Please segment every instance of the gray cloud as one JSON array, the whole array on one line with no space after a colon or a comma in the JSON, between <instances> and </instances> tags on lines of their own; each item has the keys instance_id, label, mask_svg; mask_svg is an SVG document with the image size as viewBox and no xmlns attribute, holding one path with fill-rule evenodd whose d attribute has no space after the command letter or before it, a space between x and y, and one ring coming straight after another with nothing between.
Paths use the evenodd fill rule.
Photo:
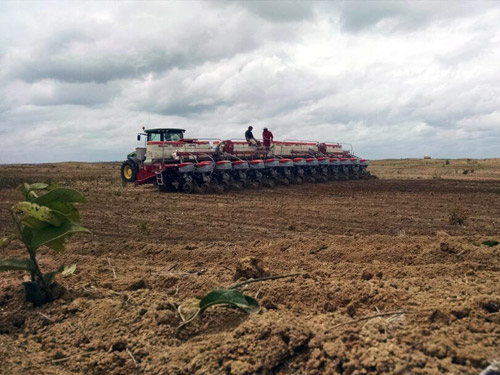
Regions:
<instances>
[{"instance_id":1,"label":"gray cloud","mask_svg":"<svg viewBox=\"0 0 500 375\"><path fill-rule=\"evenodd\" d=\"M380 26L380 30L391 31L414 30L424 27L433 22L441 22L453 24L456 20L474 15L492 7L491 2L487 1L454 1L452 6L450 2L422 1L399 1L384 0L382 1L348 1L340 3L334 3L333 6L339 9L340 15L340 22L344 31L353 32L368 31L376 26Z\"/></svg>"},{"instance_id":2,"label":"gray cloud","mask_svg":"<svg viewBox=\"0 0 500 375\"><path fill-rule=\"evenodd\" d=\"M369 158L433 156L452 157L497 157L500 137L500 74L496 63L500 44L497 22L500 10L494 2L454 3L453 7L434 2L267 2L152 2L130 3L103 2L71 4L59 3L7 3L0 14L0 130L3 153L1 162L76 160L120 160L136 145L135 135L142 125L185 128L189 137L241 138L247 125L254 124L258 134L263 126L270 127L277 138L327 140L353 143L358 154ZM11 139L23 139L24 148L19 148Z\"/></svg>"},{"instance_id":3,"label":"gray cloud","mask_svg":"<svg viewBox=\"0 0 500 375\"><path fill-rule=\"evenodd\" d=\"M25 40L7 48L2 58L3 74L29 82L48 79L70 82L89 82L103 83L117 79L138 78L150 73L159 73L175 68L187 68L211 61L216 61L255 49L265 41L286 40L295 34L293 27L284 25L278 33L276 28L260 24L256 18L248 17L242 9L234 6L219 6L215 9L208 9L204 3L155 2L143 3L146 11L138 11L139 4L129 4L122 6L112 3L104 3L103 15L111 15L98 17L94 12L95 4L82 3L83 9L78 15L72 14L73 6L66 9L71 15L66 22L56 23L46 32L40 34L28 32ZM171 19L179 11L183 17ZM41 17L44 10L37 10Z\"/></svg>"},{"instance_id":4,"label":"gray cloud","mask_svg":"<svg viewBox=\"0 0 500 375\"><path fill-rule=\"evenodd\" d=\"M284 22L295 22L310 19L313 15L314 3L307 1L283 0L277 1L256 0L252 1L241 1L238 3L258 16L271 21Z\"/></svg>"}]
</instances>

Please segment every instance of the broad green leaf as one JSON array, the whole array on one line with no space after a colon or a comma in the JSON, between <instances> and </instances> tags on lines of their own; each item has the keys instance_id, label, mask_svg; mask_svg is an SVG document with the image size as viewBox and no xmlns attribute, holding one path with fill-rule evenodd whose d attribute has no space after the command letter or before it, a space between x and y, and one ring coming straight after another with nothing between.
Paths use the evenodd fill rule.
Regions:
<instances>
[{"instance_id":1,"label":"broad green leaf","mask_svg":"<svg viewBox=\"0 0 500 375\"><path fill-rule=\"evenodd\" d=\"M50 191L60 187L56 182L51 182L47 188L46 190Z\"/></svg>"},{"instance_id":2,"label":"broad green leaf","mask_svg":"<svg viewBox=\"0 0 500 375\"><path fill-rule=\"evenodd\" d=\"M52 210L62 214L68 219L72 220L73 221L79 221L80 217L78 211L76 207L74 207L72 203L64 202L54 201L46 204L46 206L50 208Z\"/></svg>"},{"instance_id":3,"label":"broad green leaf","mask_svg":"<svg viewBox=\"0 0 500 375\"><path fill-rule=\"evenodd\" d=\"M48 207L38 205L34 203L28 202L20 202L15 205L13 209L18 211L22 211L26 215L41 221L57 226L61 225L61 222L57 215L52 212Z\"/></svg>"},{"instance_id":4,"label":"broad green leaf","mask_svg":"<svg viewBox=\"0 0 500 375\"><path fill-rule=\"evenodd\" d=\"M21 241L28 247L30 246L33 236L33 230L32 228L28 226L24 226L22 230L21 237Z\"/></svg>"},{"instance_id":5,"label":"broad green leaf","mask_svg":"<svg viewBox=\"0 0 500 375\"><path fill-rule=\"evenodd\" d=\"M62 236L52 241L45 243L45 247L46 246L56 251L57 252L63 252L65 248L65 243L66 239L65 236Z\"/></svg>"},{"instance_id":6,"label":"broad green leaf","mask_svg":"<svg viewBox=\"0 0 500 375\"><path fill-rule=\"evenodd\" d=\"M66 276L74 274L75 270L76 272L77 265L75 264L70 265L72 266L65 266L61 273L62 275Z\"/></svg>"},{"instance_id":7,"label":"broad green leaf","mask_svg":"<svg viewBox=\"0 0 500 375\"><path fill-rule=\"evenodd\" d=\"M48 185L43 183L36 183L29 185L31 184L23 183L25 184L19 186L18 188L23 194L26 198L27 200L32 201L38 197L38 196L35 192L35 191L47 189Z\"/></svg>"},{"instance_id":8,"label":"broad green leaf","mask_svg":"<svg viewBox=\"0 0 500 375\"><path fill-rule=\"evenodd\" d=\"M35 230L37 230L46 227L51 224L46 222L38 220L32 217L27 216L22 219L22 223L26 226L27 226Z\"/></svg>"},{"instance_id":9,"label":"broad green leaf","mask_svg":"<svg viewBox=\"0 0 500 375\"><path fill-rule=\"evenodd\" d=\"M40 230L33 231L33 237L31 243L31 248L36 249L43 245L50 243L68 235L81 232L91 233L87 229L77 224L71 223L65 223L58 227L53 227L53 226L40 229Z\"/></svg>"},{"instance_id":10,"label":"broad green leaf","mask_svg":"<svg viewBox=\"0 0 500 375\"><path fill-rule=\"evenodd\" d=\"M10 258L8 259L0 260L0 271L27 271L34 272L35 270L35 266L32 260L30 259L22 259Z\"/></svg>"},{"instance_id":11,"label":"broad green leaf","mask_svg":"<svg viewBox=\"0 0 500 375\"><path fill-rule=\"evenodd\" d=\"M489 247L493 247L498 245L499 243L498 241L494 240L488 240L481 243L484 245L485 245Z\"/></svg>"},{"instance_id":12,"label":"broad green leaf","mask_svg":"<svg viewBox=\"0 0 500 375\"><path fill-rule=\"evenodd\" d=\"M49 204L52 202L85 202L85 197L79 192L75 190L67 188L56 188L41 196L33 202L43 206L50 206Z\"/></svg>"},{"instance_id":13,"label":"broad green leaf","mask_svg":"<svg viewBox=\"0 0 500 375\"><path fill-rule=\"evenodd\" d=\"M199 306L201 313L211 306L218 305L228 305L236 307L241 309L248 313L255 313L260 311L260 306L257 301L253 298L248 296L244 296L238 289L222 289L218 290L215 290L209 293L200 301Z\"/></svg>"}]
</instances>

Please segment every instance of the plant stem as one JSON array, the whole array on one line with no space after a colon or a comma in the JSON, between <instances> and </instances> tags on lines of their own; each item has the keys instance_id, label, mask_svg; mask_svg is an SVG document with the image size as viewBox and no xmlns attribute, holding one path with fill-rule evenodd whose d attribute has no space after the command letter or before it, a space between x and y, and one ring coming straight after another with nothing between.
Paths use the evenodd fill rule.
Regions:
<instances>
[{"instance_id":1,"label":"plant stem","mask_svg":"<svg viewBox=\"0 0 500 375\"><path fill-rule=\"evenodd\" d=\"M53 295L51 291L49 286L43 276L43 274L40 269L37 262L36 255L35 251L34 251L29 247L25 244L28 250L31 259L34 264L35 268L35 273L39 280L43 289L46 294L47 300L47 302L50 302L54 300Z\"/></svg>"},{"instance_id":2,"label":"plant stem","mask_svg":"<svg viewBox=\"0 0 500 375\"><path fill-rule=\"evenodd\" d=\"M48 284L47 284L39 267L36 257L36 249L32 249L23 239L23 232L22 227L19 220L17 220L16 216L13 209L10 210L14 222L16 225L19 235L20 240L24 243L27 249L35 268L35 272L31 272L31 276L32 282L36 282L36 276L40 281L41 285L43 289L46 294L47 301L50 302L54 300L53 295L50 289Z\"/></svg>"},{"instance_id":3,"label":"plant stem","mask_svg":"<svg viewBox=\"0 0 500 375\"><path fill-rule=\"evenodd\" d=\"M303 274L301 273L291 273L293 274L278 275L265 277L254 279L250 279L243 282L238 283L228 287L228 289L235 289L242 286L253 283L265 281L291 277L297 276Z\"/></svg>"}]
</instances>

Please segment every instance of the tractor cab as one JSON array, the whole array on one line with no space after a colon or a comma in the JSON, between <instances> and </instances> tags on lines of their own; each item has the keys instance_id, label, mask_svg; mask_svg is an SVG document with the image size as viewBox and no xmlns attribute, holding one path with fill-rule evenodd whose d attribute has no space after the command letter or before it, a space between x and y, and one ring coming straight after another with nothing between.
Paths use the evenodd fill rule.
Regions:
<instances>
[{"instance_id":1,"label":"tractor cab","mask_svg":"<svg viewBox=\"0 0 500 375\"><path fill-rule=\"evenodd\" d=\"M141 139L141 135L145 135L147 138L147 142L157 141L161 142L172 141L180 141L184 139L184 135L185 129L163 128L159 128L157 129L145 129L144 132L146 133L139 133L137 137L139 141Z\"/></svg>"}]
</instances>

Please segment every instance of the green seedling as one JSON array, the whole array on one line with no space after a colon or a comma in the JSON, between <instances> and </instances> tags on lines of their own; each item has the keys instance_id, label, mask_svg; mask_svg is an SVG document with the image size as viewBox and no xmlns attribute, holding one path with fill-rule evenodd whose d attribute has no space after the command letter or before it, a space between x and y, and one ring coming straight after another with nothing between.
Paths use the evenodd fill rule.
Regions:
<instances>
[{"instance_id":1,"label":"green seedling","mask_svg":"<svg viewBox=\"0 0 500 375\"><path fill-rule=\"evenodd\" d=\"M24 259L12 258L0 260L0 271L23 271L31 273L31 281L24 283L26 295L26 300L37 306L54 300L52 288L57 273L70 274L75 271L76 265L66 267L62 265L55 270L43 274L38 263L37 250L44 245L59 253L64 252L66 240L74 233L91 233L78 223L80 219L78 210L73 204L86 202L84 196L76 190L39 183L29 184L25 183L18 189L23 193L25 200L17 203L11 208L10 212L17 231L12 235L0 239L0 248L6 246L11 242L17 240L23 243L27 250L29 257Z\"/></svg>"},{"instance_id":2,"label":"green seedling","mask_svg":"<svg viewBox=\"0 0 500 375\"><path fill-rule=\"evenodd\" d=\"M489 247L493 247L499 245L499 242L495 240L488 240L483 242L482 243L482 244L487 246Z\"/></svg>"},{"instance_id":3,"label":"green seedling","mask_svg":"<svg viewBox=\"0 0 500 375\"><path fill-rule=\"evenodd\" d=\"M197 310L188 318L185 317L182 310L183 305L179 305L177 309L180 316L183 322L181 324L178 328L178 330L194 320L200 315L204 313L207 309L213 306L219 305L237 308L247 313L257 313L261 311L261 307L256 298L244 294L239 289L239 288L252 283L291 277L297 276L301 273L293 273L293 274L269 276L256 279L250 279L228 287L214 290L210 292L192 306Z\"/></svg>"},{"instance_id":4,"label":"green seedling","mask_svg":"<svg viewBox=\"0 0 500 375\"><path fill-rule=\"evenodd\" d=\"M460 208L456 207L450 212L448 220L450 225L457 225L464 226L468 218L468 216L467 212Z\"/></svg>"}]
</instances>

